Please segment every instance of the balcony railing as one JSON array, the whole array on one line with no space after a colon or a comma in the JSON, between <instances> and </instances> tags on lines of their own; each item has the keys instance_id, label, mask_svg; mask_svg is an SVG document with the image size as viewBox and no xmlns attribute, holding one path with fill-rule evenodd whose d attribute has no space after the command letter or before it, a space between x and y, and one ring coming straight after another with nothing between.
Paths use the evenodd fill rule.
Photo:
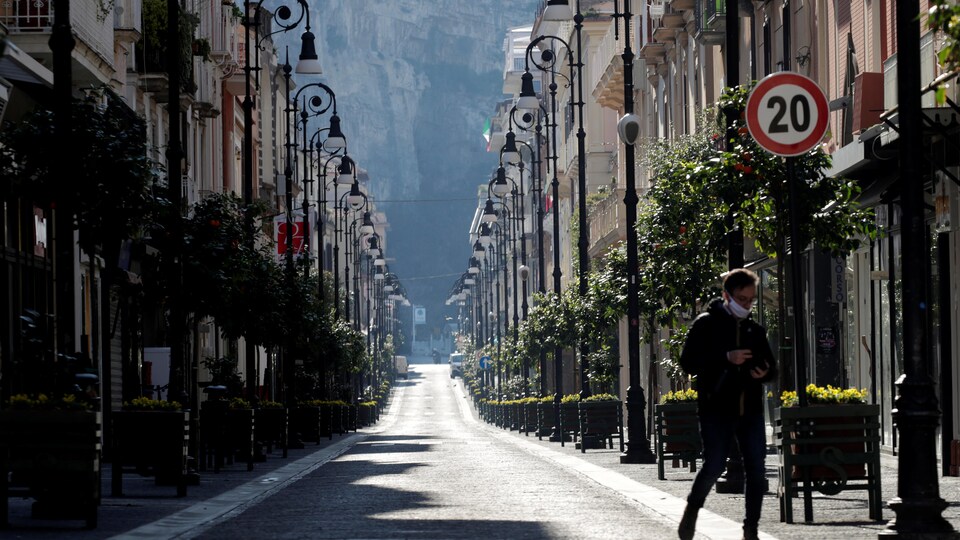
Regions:
<instances>
[{"instance_id":1,"label":"balcony railing","mask_svg":"<svg viewBox=\"0 0 960 540\"><path fill-rule=\"evenodd\" d=\"M624 40L623 30L621 27L619 39L615 39L615 24L610 24L607 32L600 44L590 63L590 88L595 88L603 82L608 70L612 63L616 64L616 69L620 69L621 64L620 55L622 54L624 46L623 40ZM631 36L636 36L635 19L631 21L630 32Z\"/></svg>"},{"instance_id":2,"label":"balcony railing","mask_svg":"<svg viewBox=\"0 0 960 540\"><path fill-rule=\"evenodd\" d=\"M54 21L54 12L52 0L7 0L0 4L0 21L8 28L11 33L34 32L50 32Z\"/></svg>"},{"instance_id":3,"label":"balcony railing","mask_svg":"<svg viewBox=\"0 0 960 540\"><path fill-rule=\"evenodd\" d=\"M616 242L623 235L621 229L621 211L623 207L622 201L624 193L623 189L615 189L605 198L594 205L589 214L589 241L591 250L598 249L604 250L609 245Z\"/></svg>"},{"instance_id":4,"label":"balcony railing","mask_svg":"<svg viewBox=\"0 0 960 540\"><path fill-rule=\"evenodd\" d=\"M124 0L118 3L117 7L114 11L114 28L119 31L130 31L139 33L142 32L142 2L130 0Z\"/></svg>"},{"instance_id":5,"label":"balcony railing","mask_svg":"<svg viewBox=\"0 0 960 540\"><path fill-rule=\"evenodd\" d=\"M696 26L696 31L695 38L703 43L714 45L723 43L725 39L725 18L726 0L696 0L695 6Z\"/></svg>"}]
</instances>

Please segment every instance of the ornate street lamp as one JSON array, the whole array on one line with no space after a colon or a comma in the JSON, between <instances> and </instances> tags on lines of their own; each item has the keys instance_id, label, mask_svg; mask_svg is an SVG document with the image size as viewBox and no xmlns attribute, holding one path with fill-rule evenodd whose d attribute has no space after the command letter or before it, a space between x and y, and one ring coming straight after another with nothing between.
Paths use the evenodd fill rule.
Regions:
<instances>
[{"instance_id":1,"label":"ornate street lamp","mask_svg":"<svg viewBox=\"0 0 960 540\"><path fill-rule=\"evenodd\" d=\"M337 111L336 95L330 87L320 82L314 82L300 87L292 99L295 114L299 113L299 128L302 134L302 149L305 154L303 169L303 188L302 211L304 218L304 245L302 261L304 262L305 273L309 274L310 248L309 192L313 182L312 172L314 140L315 137L319 157L324 150L335 155L346 151L346 140L340 127L340 121ZM319 128L308 141L308 123L311 118L319 117L329 111L331 112L329 127L320 129ZM323 300L323 281L322 246L318 245L320 290L320 299ZM322 218L319 214L322 208L318 209L318 244L322 244L323 230ZM325 200L326 183L317 187L325 193L318 197L318 201ZM321 90L323 94L305 95L306 90ZM325 140L319 141L321 132L328 134ZM298 104L302 98L302 108L298 111Z\"/></svg>"},{"instance_id":2,"label":"ornate street lamp","mask_svg":"<svg viewBox=\"0 0 960 540\"><path fill-rule=\"evenodd\" d=\"M619 18L624 21L624 49L622 55L624 70L624 114L618 125L620 138L624 144L625 182L624 202L626 223L627 283L628 356L629 382L626 398L628 440L625 444L627 450L620 457L621 463L654 463L657 457L652 453L646 433L645 410L645 399L640 376L640 330L638 252L638 240L636 228L638 197L636 191L635 166L635 144L640 136L639 129L640 124L634 113L633 61L634 57L631 46L630 27L632 16L630 9L630 0L624 0L624 12L615 14L616 23L619 27Z\"/></svg>"},{"instance_id":3,"label":"ornate street lamp","mask_svg":"<svg viewBox=\"0 0 960 540\"><path fill-rule=\"evenodd\" d=\"M541 149L546 142L549 155L549 141L544 141L541 119L545 112L534 89L532 74L528 71L522 75L522 90L517 104L511 111L509 116L510 124L508 135L513 132L514 122L521 131L527 132L533 129L534 133L534 143L533 147L523 141L519 142L527 147L530 152L533 165L531 178L532 182L531 191L535 195L537 234L537 291L543 296L546 291L545 256L544 251L544 231L543 176L541 168ZM539 356L540 382L539 389L540 397L547 394L546 360L546 350L540 347ZM514 114L521 113L520 121L515 122ZM521 107L522 102L526 108Z\"/></svg>"},{"instance_id":4,"label":"ornate street lamp","mask_svg":"<svg viewBox=\"0 0 960 540\"><path fill-rule=\"evenodd\" d=\"M546 112L536 98L529 67L531 62L542 70L550 74L550 83L548 87L550 95L550 104L549 115L545 114L549 136L547 162L549 167L552 162L552 176L551 180L552 196L554 203L552 209L553 215L552 224L553 236L552 240L553 258L553 291L558 301L562 293L562 275L560 255L560 226L558 202L560 197L558 169L557 132L557 104L556 95L558 87L556 80L558 73L554 68L557 59L552 49L541 52L542 65L532 58L534 47L544 38L539 38L528 45L525 55L525 72L522 78L522 91L516 107L528 110L540 108ZM554 398L555 430L549 439L553 442L559 442L563 436L559 428L562 394L563 390L562 347L556 346L553 351L554 363L554 383L555 391ZM572 71L572 57L569 63Z\"/></svg>"},{"instance_id":5,"label":"ornate street lamp","mask_svg":"<svg viewBox=\"0 0 960 540\"><path fill-rule=\"evenodd\" d=\"M253 109L255 108L253 82L259 90L259 59L263 41L267 38L282 32L287 32L297 27L301 22L305 22L305 31L301 37L302 41L300 60L297 65L296 72L302 74L319 74L321 70L316 51L314 35L310 31L308 4L306 0L297 0L297 4L300 9L298 17L294 18L292 9L282 4L272 15L276 31L260 36L260 30L263 23L261 19L262 3L245 0L242 23L245 29L245 61L243 66L245 78L245 94L242 104L244 115L244 130L242 174L244 203L248 208L253 202ZM256 390L256 353L255 346L250 340L246 340L245 354L246 358L247 390L249 397L254 397ZM284 362L285 400L289 405L292 401L292 366L288 366L289 362ZM254 228L252 214L248 214L247 228L252 240ZM251 57L251 43L256 47L255 63ZM285 69L285 76L289 78L289 69ZM253 81L253 73L257 73L258 79ZM292 241L288 239L287 246L289 255L289 248ZM288 207L288 224L291 222ZM287 126L291 125L288 118Z\"/></svg>"},{"instance_id":6,"label":"ornate street lamp","mask_svg":"<svg viewBox=\"0 0 960 540\"><path fill-rule=\"evenodd\" d=\"M346 234L347 213L351 209L355 211L366 205L366 196L359 190L359 186L355 179L355 163L345 154L337 168L338 173L336 179L336 184L347 184L346 179L350 180L350 191L334 201L335 224L334 245L334 262L333 266L334 280L334 318L340 318L340 293L339 246L340 234ZM341 229L341 213L343 226ZM345 203L350 204L349 208Z\"/></svg>"},{"instance_id":7,"label":"ornate street lamp","mask_svg":"<svg viewBox=\"0 0 960 540\"><path fill-rule=\"evenodd\" d=\"M582 43L583 16L580 9L580 1L576 1L575 13L572 12L569 0L549 0L543 12L543 20L566 21L573 19L575 40L576 58L569 44L558 36L542 35L531 41L527 48L526 61L530 62L532 58L531 52L541 41L548 40L559 42L566 48L570 73L570 83L576 82L576 90L572 102L577 112L578 186L578 224L579 228L578 247L578 292L581 297L585 297L588 291L589 257L589 236L586 199L586 161L584 119L584 109ZM579 345L581 390L581 399L589 396L591 392L587 375L589 371L588 361L589 344L582 338ZM542 65L533 60L534 65L543 71L553 71L557 59L551 50L545 50L541 55Z\"/></svg>"}]
</instances>

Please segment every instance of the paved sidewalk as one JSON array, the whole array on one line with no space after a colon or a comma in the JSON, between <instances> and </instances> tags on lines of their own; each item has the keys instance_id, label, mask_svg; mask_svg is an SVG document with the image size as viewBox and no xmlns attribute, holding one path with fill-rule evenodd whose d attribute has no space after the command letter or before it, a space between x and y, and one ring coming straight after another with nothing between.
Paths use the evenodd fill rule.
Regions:
<instances>
[{"instance_id":1,"label":"paved sidewalk","mask_svg":"<svg viewBox=\"0 0 960 540\"><path fill-rule=\"evenodd\" d=\"M547 459L551 459L585 475L660 513L665 520L678 524L695 475L686 468L673 469L667 466L665 481L657 479L657 464L627 465L619 463L620 450L615 439L615 450L595 449L583 453L572 444L561 445L538 439L534 434L525 436L522 432L510 431L487 424L481 420L461 385L458 389L465 405L464 412L499 436L510 439ZM866 491L853 491L825 497L814 491L813 502L814 522L803 522L803 500L794 499L794 524L781 523L779 519L779 503L775 493L778 485L776 455L768 455L766 462L769 491L765 496L760 528L761 538L798 539L875 539L895 515L886 505L897 493L897 457L886 455L881 456L883 521L869 520ZM743 494L718 494L714 490L708 498L698 521L698 539L741 539L744 502ZM940 477L940 496L950 504L942 515L953 524L955 530L960 531L960 477Z\"/></svg>"},{"instance_id":2,"label":"paved sidewalk","mask_svg":"<svg viewBox=\"0 0 960 540\"><path fill-rule=\"evenodd\" d=\"M280 449L274 449L265 462L255 463L254 471L247 471L245 462L224 466L218 474L211 470L201 473L200 486L189 486L187 497L177 498L175 486L156 486L152 477L141 477L135 474L123 474L123 496L113 498L110 485L111 469L110 463L104 463L101 480L102 500L99 510L97 529L86 530L81 520L41 520L30 518L32 499L9 498L11 528L0 531L0 539L78 539L189 538L199 530L216 525L217 521L247 507L338 456L367 435L362 431L342 435L334 434L332 439L322 439L319 444L307 442L304 449L290 449L285 460Z\"/></svg>"}]
</instances>

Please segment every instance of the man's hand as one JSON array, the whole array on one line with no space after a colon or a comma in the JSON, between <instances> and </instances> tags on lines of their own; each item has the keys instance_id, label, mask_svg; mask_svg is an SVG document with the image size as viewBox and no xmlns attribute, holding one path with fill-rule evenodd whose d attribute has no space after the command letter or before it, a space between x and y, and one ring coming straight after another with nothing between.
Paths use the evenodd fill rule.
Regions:
<instances>
[{"instance_id":1,"label":"man's hand","mask_svg":"<svg viewBox=\"0 0 960 540\"><path fill-rule=\"evenodd\" d=\"M735 349L727 352L727 357L728 361L735 365L741 365L747 361L752 358L752 351L748 349Z\"/></svg>"},{"instance_id":2,"label":"man's hand","mask_svg":"<svg viewBox=\"0 0 960 540\"><path fill-rule=\"evenodd\" d=\"M755 379L761 379L765 377L769 371L769 367L757 367L753 368L750 372L751 377Z\"/></svg>"}]
</instances>

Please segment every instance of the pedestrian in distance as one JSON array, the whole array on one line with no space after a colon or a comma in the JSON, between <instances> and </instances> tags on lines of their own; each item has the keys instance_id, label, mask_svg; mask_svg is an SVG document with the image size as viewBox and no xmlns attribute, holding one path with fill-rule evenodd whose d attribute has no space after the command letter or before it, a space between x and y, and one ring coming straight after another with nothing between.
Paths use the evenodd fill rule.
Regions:
<instances>
[{"instance_id":1,"label":"pedestrian in distance","mask_svg":"<svg viewBox=\"0 0 960 540\"><path fill-rule=\"evenodd\" d=\"M757 538L765 485L765 463L766 447L763 411L763 383L776 377L775 361L764 328L750 317L757 295L758 275L749 270L738 268L724 275L722 297L712 301L706 310L693 321L681 354L680 364L686 373L696 376L699 423L703 454L703 464L694 481L678 531L681 540L691 540L695 533L697 516L707 496L725 468L725 463L733 445L739 442L745 473L745 516L743 527L745 540Z\"/></svg>"}]
</instances>

